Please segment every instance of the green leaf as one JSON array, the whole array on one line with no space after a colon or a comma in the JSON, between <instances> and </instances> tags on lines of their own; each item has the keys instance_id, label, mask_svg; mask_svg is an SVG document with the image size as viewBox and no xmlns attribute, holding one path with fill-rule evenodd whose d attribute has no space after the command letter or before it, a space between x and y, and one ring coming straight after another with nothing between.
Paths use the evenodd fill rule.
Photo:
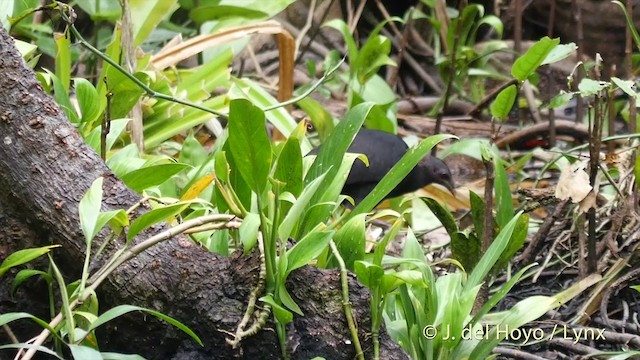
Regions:
<instances>
[{"instance_id":1,"label":"green leaf","mask_svg":"<svg viewBox=\"0 0 640 360\"><path fill-rule=\"evenodd\" d=\"M495 181L494 186L496 202L496 221L501 228L507 224L513 218L513 201L508 177L504 167L502 161L499 157L494 157L495 177Z\"/></svg>"},{"instance_id":2,"label":"green leaf","mask_svg":"<svg viewBox=\"0 0 640 360\"><path fill-rule=\"evenodd\" d=\"M334 127L333 116L318 102L310 97L306 97L296 103L309 117L321 141L324 142L332 131Z\"/></svg>"},{"instance_id":3,"label":"green leaf","mask_svg":"<svg viewBox=\"0 0 640 360\"><path fill-rule=\"evenodd\" d=\"M528 234L529 217L527 214L523 214L518 219L515 227L506 249L503 252L496 264L492 270L493 273L497 273L503 270L511 261L517 252L521 249L525 242Z\"/></svg>"},{"instance_id":4,"label":"green leaf","mask_svg":"<svg viewBox=\"0 0 640 360\"><path fill-rule=\"evenodd\" d=\"M10 268L24 264L29 262L39 257L48 253L51 249L61 246L59 245L52 245L36 248L32 248L19 250L11 254L1 262L0 267L0 276L3 276Z\"/></svg>"},{"instance_id":5,"label":"green leaf","mask_svg":"<svg viewBox=\"0 0 640 360\"><path fill-rule=\"evenodd\" d=\"M92 236L95 237L100 230L108 223L116 234L124 227L129 225L129 220L125 210L121 209L117 210L113 210L100 213Z\"/></svg>"},{"instance_id":6,"label":"green leaf","mask_svg":"<svg viewBox=\"0 0 640 360\"><path fill-rule=\"evenodd\" d=\"M262 297L259 299L267 304L271 305L273 313L279 323L285 325L289 323L293 320L293 314L275 302L272 295L268 293L268 295Z\"/></svg>"},{"instance_id":7,"label":"green leaf","mask_svg":"<svg viewBox=\"0 0 640 360\"><path fill-rule=\"evenodd\" d=\"M382 66L389 65L395 65L395 62L390 59L388 55L390 53L391 45L391 41L387 38L381 35L371 37L371 35L360 50L356 60L350 65L355 68L357 81L361 84L366 83Z\"/></svg>"},{"instance_id":8,"label":"green leaf","mask_svg":"<svg viewBox=\"0 0 640 360\"><path fill-rule=\"evenodd\" d=\"M76 95L81 115L81 123L85 124L90 126L98 117L102 111L101 106L101 100L96 89L90 82L83 78L75 78L74 81Z\"/></svg>"},{"instance_id":9,"label":"green leaf","mask_svg":"<svg viewBox=\"0 0 640 360\"><path fill-rule=\"evenodd\" d=\"M470 272L473 270L480 259L481 253L481 240L472 233L467 236L460 232L459 232L452 236L450 245L453 258L460 262L466 272Z\"/></svg>"},{"instance_id":10,"label":"green leaf","mask_svg":"<svg viewBox=\"0 0 640 360\"><path fill-rule=\"evenodd\" d=\"M116 142L125 131L130 119L127 118L123 119L110 120L109 132L106 138L106 152L108 153ZM101 143L101 136L102 124L93 129L85 139L85 141L92 149L98 153L100 152Z\"/></svg>"},{"instance_id":11,"label":"green leaf","mask_svg":"<svg viewBox=\"0 0 640 360\"><path fill-rule=\"evenodd\" d=\"M243 220L241 225L239 229L239 237L243 245L244 254L248 254L253 248L257 242L260 224L260 215L253 213L248 213Z\"/></svg>"},{"instance_id":12,"label":"green leaf","mask_svg":"<svg viewBox=\"0 0 640 360\"><path fill-rule=\"evenodd\" d=\"M97 228L98 218L100 213L102 198L102 192L103 178L99 177L94 181L89 189L80 201L79 206L79 214L81 227L86 243L88 247L94 236L100 229Z\"/></svg>"},{"instance_id":13,"label":"green leaf","mask_svg":"<svg viewBox=\"0 0 640 360\"><path fill-rule=\"evenodd\" d=\"M616 85L628 95L632 97L636 97L637 93L633 90L633 86L635 85L634 81L628 80L626 80L626 81L616 77L611 77L611 81Z\"/></svg>"},{"instance_id":14,"label":"green leaf","mask_svg":"<svg viewBox=\"0 0 640 360\"><path fill-rule=\"evenodd\" d=\"M159 185L170 179L170 178L191 166L179 163L171 163L169 164L163 164L145 167L137 170L132 171L122 176L121 179L128 187L135 191L140 193L144 190L150 187Z\"/></svg>"},{"instance_id":15,"label":"green leaf","mask_svg":"<svg viewBox=\"0 0 640 360\"><path fill-rule=\"evenodd\" d=\"M133 30L134 46L139 46L158 26L162 20L167 18L177 9L176 5L179 0L129 0L129 4L131 13L131 17Z\"/></svg>"},{"instance_id":16,"label":"green leaf","mask_svg":"<svg viewBox=\"0 0 640 360\"><path fill-rule=\"evenodd\" d=\"M49 285L53 279L49 273L39 270L29 269L25 269L19 271L16 275L12 285L11 292L12 296L20 285L30 278L34 276L41 276ZM2 272L1 268L0 272Z\"/></svg>"},{"instance_id":17,"label":"green leaf","mask_svg":"<svg viewBox=\"0 0 640 360\"><path fill-rule=\"evenodd\" d=\"M491 106L491 115L503 121L507 118L513 107L517 94L517 87L514 83L501 91L496 97L494 101Z\"/></svg>"},{"instance_id":18,"label":"green leaf","mask_svg":"<svg viewBox=\"0 0 640 360\"><path fill-rule=\"evenodd\" d=\"M149 211L138 217L130 226L127 235L127 241L130 241L141 232L150 227L160 222L165 221L169 218L178 214L185 210L189 205L189 203L181 202L159 207Z\"/></svg>"},{"instance_id":19,"label":"green leaf","mask_svg":"<svg viewBox=\"0 0 640 360\"><path fill-rule=\"evenodd\" d=\"M429 198L423 198L423 200L438 219L445 229L450 236L454 237L458 230L455 220L450 212L441 205L436 200Z\"/></svg>"},{"instance_id":20,"label":"green leaf","mask_svg":"<svg viewBox=\"0 0 640 360\"><path fill-rule=\"evenodd\" d=\"M297 138L290 136L285 143L278 157L276 168L274 174L274 178L284 183L283 191L287 191L291 193L296 197L300 196L303 189L302 179L303 175L302 156L299 140Z\"/></svg>"},{"instance_id":21,"label":"green leaf","mask_svg":"<svg viewBox=\"0 0 640 360\"><path fill-rule=\"evenodd\" d=\"M577 45L574 43L570 43L568 44L560 44L553 48L551 52L548 54L541 64L542 65L551 64L562 60L568 57L577 50Z\"/></svg>"},{"instance_id":22,"label":"green leaf","mask_svg":"<svg viewBox=\"0 0 640 360\"><path fill-rule=\"evenodd\" d=\"M320 255L327 246L335 231L317 231L310 233L295 244L287 253L288 264L286 273L288 274L292 271L305 265Z\"/></svg>"},{"instance_id":23,"label":"green leaf","mask_svg":"<svg viewBox=\"0 0 640 360\"><path fill-rule=\"evenodd\" d=\"M380 284L381 279L384 275L384 271L382 267L373 264L368 262L362 261L356 261L354 265L354 271L356 274L359 281L364 285L370 289L376 289Z\"/></svg>"},{"instance_id":24,"label":"green leaf","mask_svg":"<svg viewBox=\"0 0 640 360\"><path fill-rule=\"evenodd\" d=\"M246 20L251 19L264 19L268 18L268 14L248 7L225 5L203 5L195 8L189 12L189 16L196 24L200 25L205 22L210 21L220 21L232 18L241 18Z\"/></svg>"},{"instance_id":25,"label":"green leaf","mask_svg":"<svg viewBox=\"0 0 640 360\"><path fill-rule=\"evenodd\" d=\"M74 359L81 360L79 359L85 360L83 359L90 360L103 360L103 358L99 351L87 346L78 345L72 344L68 344L68 346Z\"/></svg>"},{"instance_id":26,"label":"green leaf","mask_svg":"<svg viewBox=\"0 0 640 360\"><path fill-rule=\"evenodd\" d=\"M255 193L260 194L265 189L267 182L267 178L270 172L272 159L271 144L265 128L265 116L263 111L255 106L249 101L245 99L235 99L230 102L229 121L229 135L228 142L236 165L241 176Z\"/></svg>"},{"instance_id":27,"label":"green leaf","mask_svg":"<svg viewBox=\"0 0 640 360\"><path fill-rule=\"evenodd\" d=\"M334 237L334 241L339 252L347 268L352 271L354 270L354 263L359 260L363 260L365 255L366 238L365 229L365 214L361 214L352 218L337 231ZM336 264L329 263L326 267L337 267Z\"/></svg>"},{"instance_id":28,"label":"green leaf","mask_svg":"<svg viewBox=\"0 0 640 360\"><path fill-rule=\"evenodd\" d=\"M300 308L295 302L287 290L283 281L279 285L278 293L278 297L281 302L283 306L304 317L304 314Z\"/></svg>"},{"instance_id":29,"label":"green leaf","mask_svg":"<svg viewBox=\"0 0 640 360\"><path fill-rule=\"evenodd\" d=\"M363 201L358 204L348 217L350 218L358 214L369 212L389 194L430 151L438 143L446 139L456 138L455 136L446 134L438 134L425 139L416 147L410 148L396 164L391 169L376 186L369 195L367 195Z\"/></svg>"},{"instance_id":30,"label":"green leaf","mask_svg":"<svg viewBox=\"0 0 640 360\"><path fill-rule=\"evenodd\" d=\"M583 78L578 85L579 92L583 96L589 96L594 95L602 91L610 85L610 83L605 81L598 81L587 78Z\"/></svg>"},{"instance_id":31,"label":"green leaf","mask_svg":"<svg viewBox=\"0 0 640 360\"><path fill-rule=\"evenodd\" d=\"M139 355L133 354L125 354L109 352L101 352L102 358L104 360L145 360L145 358Z\"/></svg>"},{"instance_id":32,"label":"green leaf","mask_svg":"<svg viewBox=\"0 0 640 360\"><path fill-rule=\"evenodd\" d=\"M69 94L71 78L70 76L71 70L71 43L69 34L66 32L62 34L58 33L53 34L56 46L55 65L55 72L56 76L60 81L66 93Z\"/></svg>"},{"instance_id":33,"label":"green leaf","mask_svg":"<svg viewBox=\"0 0 640 360\"><path fill-rule=\"evenodd\" d=\"M484 228L484 219L485 209L486 205L483 199L474 192L470 190L470 199L472 220L474 226L474 230L478 238L481 239L483 238Z\"/></svg>"},{"instance_id":34,"label":"green leaf","mask_svg":"<svg viewBox=\"0 0 640 360\"><path fill-rule=\"evenodd\" d=\"M193 131L190 131L188 136L184 139L180 153L179 162L184 163L190 165L194 167L201 166L209 158L208 154L206 150L195 137Z\"/></svg>"},{"instance_id":35,"label":"green leaf","mask_svg":"<svg viewBox=\"0 0 640 360\"><path fill-rule=\"evenodd\" d=\"M465 291L467 291L481 284L490 270L495 264L507 246L516 225L523 211L519 211L511 220L500 232L478 263L470 275L464 287Z\"/></svg>"},{"instance_id":36,"label":"green leaf","mask_svg":"<svg viewBox=\"0 0 640 360\"><path fill-rule=\"evenodd\" d=\"M342 35L345 42L347 46L349 62L354 63L356 60L358 55L358 51L356 43L347 24L341 19L334 19L325 23L323 26L330 27L335 29L339 31Z\"/></svg>"},{"instance_id":37,"label":"green leaf","mask_svg":"<svg viewBox=\"0 0 640 360\"><path fill-rule=\"evenodd\" d=\"M156 317L176 327L196 341L199 345L203 346L203 344L199 337L191 330L186 326L180 322L168 316L153 310L131 305L121 305L113 308L100 315L96 321L92 323L90 327L86 331L88 333L102 325L116 318L133 311L141 311Z\"/></svg>"},{"instance_id":38,"label":"green leaf","mask_svg":"<svg viewBox=\"0 0 640 360\"><path fill-rule=\"evenodd\" d=\"M278 234L281 239L287 239L292 233L296 226L299 226L300 221L305 214L305 210L314 196L316 195L317 191L324 180L325 176L323 175L316 179L305 187L300 196L291 208L283 220L278 229Z\"/></svg>"},{"instance_id":39,"label":"green leaf","mask_svg":"<svg viewBox=\"0 0 640 360\"><path fill-rule=\"evenodd\" d=\"M491 296L491 297L474 316L470 323L474 324L481 318L497 305L509 292L513 287L522 277L528 270L537 265L537 263L533 263L526 266L513 276L505 283L500 287L496 293Z\"/></svg>"},{"instance_id":40,"label":"green leaf","mask_svg":"<svg viewBox=\"0 0 640 360\"><path fill-rule=\"evenodd\" d=\"M545 36L528 49L525 54L524 54L517 59L512 67L512 74L517 80L522 81L526 80L529 76L533 74L542 63L548 55L560 42L559 38L551 39Z\"/></svg>"}]
</instances>

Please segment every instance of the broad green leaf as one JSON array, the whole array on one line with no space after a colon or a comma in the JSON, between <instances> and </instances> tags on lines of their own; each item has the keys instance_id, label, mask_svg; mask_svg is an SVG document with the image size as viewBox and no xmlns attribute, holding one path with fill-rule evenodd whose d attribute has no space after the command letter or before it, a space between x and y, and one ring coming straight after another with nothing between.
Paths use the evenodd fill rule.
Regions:
<instances>
[{"instance_id":1,"label":"broad green leaf","mask_svg":"<svg viewBox=\"0 0 640 360\"><path fill-rule=\"evenodd\" d=\"M368 262L362 261L356 261L354 265L354 271L357 276L358 280L364 285L370 289L374 289L378 287L382 278L384 275L384 271L382 267L373 264Z\"/></svg>"},{"instance_id":2,"label":"broad green leaf","mask_svg":"<svg viewBox=\"0 0 640 360\"><path fill-rule=\"evenodd\" d=\"M189 336L202 346L203 344L199 337L195 333L182 323L168 316L153 310L131 305L119 305L105 312L94 322L91 325L87 330L88 333L102 325L130 312L137 311L141 311L158 318L176 327Z\"/></svg>"},{"instance_id":3,"label":"broad green leaf","mask_svg":"<svg viewBox=\"0 0 640 360\"><path fill-rule=\"evenodd\" d=\"M81 114L81 123L85 124L90 126L98 117L102 111L101 106L101 102L105 99L100 99L97 91L91 83L85 79L81 78L75 78L74 83L77 99Z\"/></svg>"},{"instance_id":4,"label":"broad green leaf","mask_svg":"<svg viewBox=\"0 0 640 360\"><path fill-rule=\"evenodd\" d=\"M602 91L610 85L610 83L605 81L601 81L593 80L588 78L584 78L578 85L578 88L582 96L589 96L594 95Z\"/></svg>"},{"instance_id":5,"label":"broad green leaf","mask_svg":"<svg viewBox=\"0 0 640 360\"><path fill-rule=\"evenodd\" d=\"M370 211L379 203L383 200L385 196L391 192L409 173L429 152L436 144L446 139L456 138L455 136L446 134L439 134L427 138L420 142L418 146L409 149L403 156L382 179L365 199L356 206L349 216L349 218L362 213L366 213Z\"/></svg>"},{"instance_id":6,"label":"broad green leaf","mask_svg":"<svg viewBox=\"0 0 640 360\"><path fill-rule=\"evenodd\" d=\"M461 232L457 232L451 238L451 243L450 245L452 254L454 259L460 262L460 263L466 272L471 272L475 267L481 257L481 239L473 233L469 233L468 236Z\"/></svg>"},{"instance_id":7,"label":"broad green leaf","mask_svg":"<svg viewBox=\"0 0 640 360\"><path fill-rule=\"evenodd\" d=\"M542 65L551 64L562 60L568 57L577 50L577 45L574 43L567 44L560 44L555 47L546 57L541 64Z\"/></svg>"},{"instance_id":8,"label":"broad green leaf","mask_svg":"<svg viewBox=\"0 0 640 360\"><path fill-rule=\"evenodd\" d=\"M560 42L559 38L551 39L545 36L528 49L525 53L516 60L512 67L512 74L518 81L523 81L533 74L542 63L548 55Z\"/></svg>"},{"instance_id":9,"label":"broad green leaf","mask_svg":"<svg viewBox=\"0 0 640 360\"><path fill-rule=\"evenodd\" d=\"M452 214L435 200L430 198L423 198L423 200L438 219L445 229L449 235L453 237L458 231L458 228Z\"/></svg>"},{"instance_id":10,"label":"broad green leaf","mask_svg":"<svg viewBox=\"0 0 640 360\"><path fill-rule=\"evenodd\" d=\"M55 33L54 37L56 45L55 68L55 72L56 76L60 81L66 93L69 94L71 79L70 75L71 71L71 44L69 32L63 33Z\"/></svg>"},{"instance_id":11,"label":"broad green leaf","mask_svg":"<svg viewBox=\"0 0 640 360\"><path fill-rule=\"evenodd\" d=\"M295 302L289 293L285 286L284 282L279 283L278 295L279 299L284 307L285 307L300 315L300 316L304 316L304 314L300 308Z\"/></svg>"},{"instance_id":12,"label":"broad green leaf","mask_svg":"<svg viewBox=\"0 0 640 360\"><path fill-rule=\"evenodd\" d=\"M494 157L495 179L494 187L495 191L496 207L497 214L496 215L496 221L501 228L507 224L513 218L513 201L508 177L504 167L502 161L499 157Z\"/></svg>"},{"instance_id":13,"label":"broad green leaf","mask_svg":"<svg viewBox=\"0 0 640 360\"><path fill-rule=\"evenodd\" d=\"M11 254L1 262L0 267L0 276L3 276L7 271L13 267L21 265L29 262L39 257L48 253L51 249L61 246L59 245L52 245L36 248L32 248L19 250Z\"/></svg>"},{"instance_id":14,"label":"broad green leaf","mask_svg":"<svg viewBox=\"0 0 640 360\"><path fill-rule=\"evenodd\" d=\"M49 285L53 279L49 273L39 270L29 269L25 269L19 271L16 275L12 284L11 293L13 295L19 286L23 283L30 278L34 276L41 276Z\"/></svg>"},{"instance_id":15,"label":"broad green leaf","mask_svg":"<svg viewBox=\"0 0 640 360\"><path fill-rule=\"evenodd\" d=\"M297 102L297 104L309 117L321 141L324 142L332 131L334 127L333 117L320 103L310 97L307 97Z\"/></svg>"},{"instance_id":16,"label":"broad green leaf","mask_svg":"<svg viewBox=\"0 0 640 360\"><path fill-rule=\"evenodd\" d=\"M74 359L81 360L79 359L86 360L103 360L103 358L99 351L87 346L78 345L72 344L68 344L68 346Z\"/></svg>"},{"instance_id":17,"label":"broad green leaf","mask_svg":"<svg viewBox=\"0 0 640 360\"><path fill-rule=\"evenodd\" d=\"M78 124L79 120L74 107L71 102L68 91L66 91L62 82L56 75L52 73L47 70L44 71L50 76L53 86L54 97L59 106L60 106L70 122L74 124Z\"/></svg>"},{"instance_id":18,"label":"broad green leaf","mask_svg":"<svg viewBox=\"0 0 640 360\"><path fill-rule=\"evenodd\" d=\"M359 52L356 60L350 65L355 68L356 76L357 81L364 85L382 66L389 65L396 65L394 61L390 59L388 55L390 52L391 46L391 42L388 38L381 35L377 35L369 38L362 47Z\"/></svg>"},{"instance_id":19,"label":"broad green leaf","mask_svg":"<svg viewBox=\"0 0 640 360\"><path fill-rule=\"evenodd\" d=\"M239 238L243 245L243 250L245 254L248 254L253 248L257 242L260 224L260 215L253 213L248 213L245 217L239 229Z\"/></svg>"},{"instance_id":20,"label":"broad green leaf","mask_svg":"<svg viewBox=\"0 0 640 360\"><path fill-rule=\"evenodd\" d=\"M124 209L120 209L118 210L113 210L100 213L97 220L92 237L95 237L108 222L116 234L124 227L129 225L129 220L127 215Z\"/></svg>"},{"instance_id":21,"label":"broad green leaf","mask_svg":"<svg viewBox=\"0 0 640 360\"><path fill-rule=\"evenodd\" d=\"M310 233L295 244L291 249L287 251L288 264L287 269L287 274L294 270L299 268L305 265L320 255L320 254L327 246L331 238L334 234L334 231L319 231Z\"/></svg>"},{"instance_id":22,"label":"broad green leaf","mask_svg":"<svg viewBox=\"0 0 640 360\"><path fill-rule=\"evenodd\" d=\"M86 243L88 247L94 236L101 229L97 229L97 224L102 202L102 193L103 178L99 177L94 181L89 189L81 199L79 205L79 214L81 227Z\"/></svg>"},{"instance_id":23,"label":"broad green leaf","mask_svg":"<svg viewBox=\"0 0 640 360\"><path fill-rule=\"evenodd\" d=\"M261 297L260 300L270 305L275 316L277 321L284 325L290 323L293 319L293 314L275 302L272 295L268 293L268 295Z\"/></svg>"},{"instance_id":24,"label":"broad green leaf","mask_svg":"<svg viewBox=\"0 0 640 360\"><path fill-rule=\"evenodd\" d=\"M130 120L131 119L126 118L124 119L116 119L110 121L109 132L106 138L106 152L109 153L113 146L120 137L125 131ZM90 145L92 149L98 153L100 152L101 143L101 136L102 124L93 129L89 135L85 138L85 142Z\"/></svg>"},{"instance_id":25,"label":"broad green leaf","mask_svg":"<svg viewBox=\"0 0 640 360\"><path fill-rule=\"evenodd\" d=\"M352 218L337 231L334 237L334 241L339 252L347 268L352 271L354 270L354 265L355 261L362 260L364 259L366 242L365 225L365 214L361 214ZM327 267L332 267L330 263Z\"/></svg>"},{"instance_id":26,"label":"broad green leaf","mask_svg":"<svg viewBox=\"0 0 640 360\"><path fill-rule=\"evenodd\" d=\"M635 85L634 81L628 80L626 80L626 81L616 77L611 77L611 81L616 85L628 95L632 97L636 97L637 93L633 90L633 86Z\"/></svg>"},{"instance_id":27,"label":"broad green leaf","mask_svg":"<svg viewBox=\"0 0 640 360\"><path fill-rule=\"evenodd\" d=\"M499 93L494 101L491 106L491 115L503 121L506 119L514 105L518 90L516 85L512 84L503 90Z\"/></svg>"},{"instance_id":28,"label":"broad green leaf","mask_svg":"<svg viewBox=\"0 0 640 360\"><path fill-rule=\"evenodd\" d=\"M276 168L273 176L278 180L284 183L283 191L287 191L291 193L296 197L300 196L303 189L302 179L303 175L302 156L299 139L290 136L285 143L278 157Z\"/></svg>"},{"instance_id":29,"label":"broad green leaf","mask_svg":"<svg viewBox=\"0 0 640 360\"><path fill-rule=\"evenodd\" d=\"M179 162L187 164L196 167L202 165L209 157L208 153L200 143L195 137L193 131L190 131L188 136L184 139L180 153Z\"/></svg>"},{"instance_id":30,"label":"broad green leaf","mask_svg":"<svg viewBox=\"0 0 640 360\"><path fill-rule=\"evenodd\" d=\"M229 123L229 135L228 142L235 162L240 174L252 190L260 195L267 185L267 178L270 172L272 159L271 144L265 128L265 117L264 112L245 99L235 99L230 102Z\"/></svg>"},{"instance_id":31,"label":"broad green leaf","mask_svg":"<svg viewBox=\"0 0 640 360\"><path fill-rule=\"evenodd\" d=\"M127 233L127 241L130 241L141 232L150 227L180 213L189 207L189 203L181 202L159 207L151 210L138 217L131 225Z\"/></svg>"},{"instance_id":32,"label":"broad green leaf","mask_svg":"<svg viewBox=\"0 0 640 360\"><path fill-rule=\"evenodd\" d=\"M293 230L298 226L300 221L305 214L305 210L323 182L325 177L323 174L306 186L297 200L286 215L278 229L278 234L281 239L286 239L291 235Z\"/></svg>"},{"instance_id":33,"label":"broad green leaf","mask_svg":"<svg viewBox=\"0 0 640 360\"><path fill-rule=\"evenodd\" d=\"M575 94L574 92L570 92L560 91L560 93L552 98L547 106L548 108L552 108L553 109L562 107L568 104L574 96Z\"/></svg>"},{"instance_id":34,"label":"broad green leaf","mask_svg":"<svg viewBox=\"0 0 640 360\"><path fill-rule=\"evenodd\" d=\"M175 175L190 167L189 165L178 163L171 163L167 164L163 164L150 166L129 172L121 177L122 181L130 188L135 191L140 193L144 190L150 187L160 185Z\"/></svg>"}]
</instances>

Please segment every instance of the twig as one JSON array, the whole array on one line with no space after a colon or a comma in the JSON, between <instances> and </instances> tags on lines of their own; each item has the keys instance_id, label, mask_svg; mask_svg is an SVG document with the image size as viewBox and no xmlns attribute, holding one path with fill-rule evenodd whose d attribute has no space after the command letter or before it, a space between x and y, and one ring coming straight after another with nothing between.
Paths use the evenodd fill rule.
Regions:
<instances>
[{"instance_id":1,"label":"twig","mask_svg":"<svg viewBox=\"0 0 640 360\"><path fill-rule=\"evenodd\" d=\"M343 259L338 250L334 241L330 240L329 244L332 252L339 265L340 269L342 296L343 306L345 315L354 345L356 352L356 359L364 360L364 354L359 340L357 327L353 318L351 303L349 298L348 277L348 272Z\"/></svg>"}]
</instances>

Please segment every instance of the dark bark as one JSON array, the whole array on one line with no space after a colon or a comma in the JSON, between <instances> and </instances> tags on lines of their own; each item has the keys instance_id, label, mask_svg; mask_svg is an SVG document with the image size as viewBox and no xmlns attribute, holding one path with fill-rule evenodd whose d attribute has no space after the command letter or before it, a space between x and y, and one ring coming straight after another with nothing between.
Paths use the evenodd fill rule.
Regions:
<instances>
[{"instance_id":1,"label":"dark bark","mask_svg":"<svg viewBox=\"0 0 640 360\"><path fill-rule=\"evenodd\" d=\"M95 178L105 177L103 210L128 208L139 200L140 196L129 189L111 173L99 156L85 144L50 96L46 95L31 70L26 68L6 31L0 30L0 255L3 259L8 253L24 248L54 243L63 245L54 251L55 261L71 282L79 277L84 256L84 241L79 227L78 202ZM277 340L270 322L265 330L243 342L241 351L233 350L225 344L225 331L233 332L243 313L248 295L257 278L258 266L257 256L221 257L207 252L182 236L160 244L121 266L99 289L101 312L120 304L132 304L160 311L185 323L199 335L206 345L202 348L173 327L137 313L109 324L98 334L102 350L138 353L148 358L165 359L217 359L237 357L264 359L280 358ZM295 319L288 329L290 355L295 359L306 359L317 356L333 359L350 359L354 357L354 348L346 343L350 339L341 304L338 272L305 267L291 275L288 288L306 315ZM0 313L19 311L47 314L36 309L46 309L46 294L38 284L22 288L15 300L4 291L0 294ZM352 278L349 285L364 348L370 353L371 343L366 331L370 326L368 295L366 290ZM382 359L407 359L405 353L385 335L382 339ZM164 225L152 228L140 235L140 240L163 229ZM0 290L5 290L11 274L2 279ZM25 341L35 333L21 333L19 340ZM114 244L106 253L105 257L111 254L118 245ZM100 243L105 237L99 236L96 242Z\"/></svg>"}]
</instances>

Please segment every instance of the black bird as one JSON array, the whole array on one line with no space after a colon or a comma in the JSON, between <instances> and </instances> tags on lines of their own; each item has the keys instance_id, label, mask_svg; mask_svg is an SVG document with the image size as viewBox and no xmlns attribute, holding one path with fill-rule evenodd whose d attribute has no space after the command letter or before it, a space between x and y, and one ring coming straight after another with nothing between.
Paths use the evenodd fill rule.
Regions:
<instances>
[{"instance_id":1,"label":"black bird","mask_svg":"<svg viewBox=\"0 0 640 360\"><path fill-rule=\"evenodd\" d=\"M348 150L352 153L361 153L367 156L369 163L369 168L360 159L356 159L344 185L342 193L353 198L356 204L364 199L408 150L408 146L399 136L381 131L365 129L361 129L357 134ZM411 192L433 183L440 184L453 193L454 189L454 182L449 168L441 159L428 155L423 159L412 170L385 198L390 198Z\"/></svg>"}]
</instances>

